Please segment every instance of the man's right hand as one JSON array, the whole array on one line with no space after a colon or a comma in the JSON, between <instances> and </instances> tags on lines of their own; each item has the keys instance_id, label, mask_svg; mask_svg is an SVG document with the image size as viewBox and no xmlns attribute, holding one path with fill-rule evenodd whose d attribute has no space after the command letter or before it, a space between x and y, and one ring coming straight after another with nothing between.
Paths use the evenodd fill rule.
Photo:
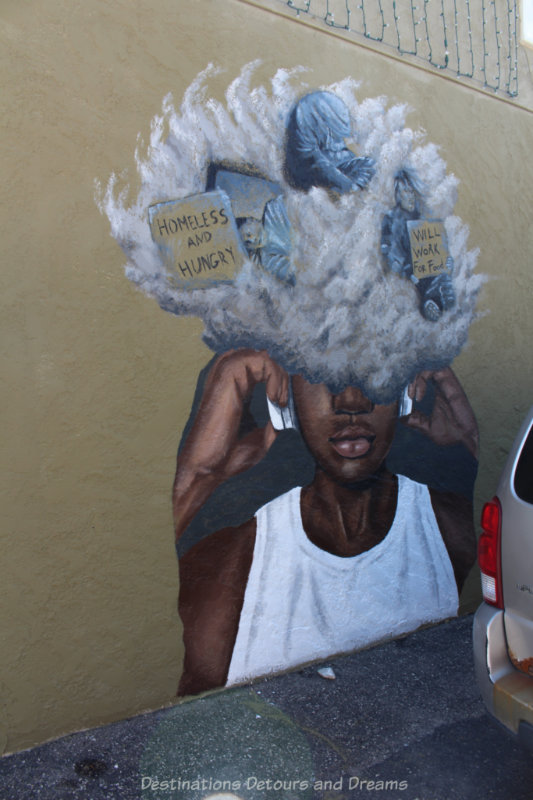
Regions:
<instances>
[{"instance_id":1,"label":"man's right hand","mask_svg":"<svg viewBox=\"0 0 533 800\"><path fill-rule=\"evenodd\" d=\"M176 536L180 536L201 506L217 486L229 478L257 464L266 454L278 435L269 421L264 428L255 427L242 435L241 430L244 416L254 388L259 383L265 383L267 395L271 401L283 407L288 404L289 378L287 373L272 360L266 351L244 350L229 351L219 357L210 371L196 417L190 433L179 456L173 491L173 505Z\"/></svg>"}]
</instances>

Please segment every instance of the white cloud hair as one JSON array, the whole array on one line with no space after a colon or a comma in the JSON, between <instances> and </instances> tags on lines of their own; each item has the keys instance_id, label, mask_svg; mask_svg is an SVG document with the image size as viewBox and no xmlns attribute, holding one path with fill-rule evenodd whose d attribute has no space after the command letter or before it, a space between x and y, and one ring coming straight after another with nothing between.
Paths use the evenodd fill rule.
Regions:
<instances>
[{"instance_id":1,"label":"white cloud hair","mask_svg":"<svg viewBox=\"0 0 533 800\"><path fill-rule=\"evenodd\" d=\"M422 369L435 369L450 364L466 342L483 276L474 274L478 251L467 250L468 227L454 214L458 180L448 173L435 144L425 143L423 134L405 127L406 105L388 107L384 97L356 101L357 84L351 77L327 87L306 86L303 69L277 71L268 87L251 85L257 63L247 64L227 89L224 104L208 96L209 79L220 71L209 65L188 88L178 111L170 95L164 98L162 112L152 120L150 143L143 156L137 148L136 159L141 185L135 202L128 204L128 187L118 190L116 175L112 175L104 191L97 185L97 204L110 220L112 234L127 256L126 276L170 313L199 316L205 324L204 340L216 353L243 346L265 350L291 373L300 373L313 382L325 382L335 392L348 385L357 385L376 403L396 400L405 385ZM158 248L151 237L147 211L149 205L205 191L209 164L224 161L236 166L253 165L264 177L281 185L292 230L291 262L296 278L294 287L286 284L248 260L233 283L193 289L178 289L170 283ZM316 87L336 93L346 103L352 118L353 139L347 142L358 154L375 158L377 172L365 190L334 197L321 187L306 192L291 189L283 173L287 119L298 98ZM413 170L424 184L423 216L443 220L454 265L453 280L457 302L435 322L427 321L420 312L418 292L411 282L393 273L382 260L380 244L382 216L395 205L394 176L401 167Z\"/></svg>"}]
</instances>

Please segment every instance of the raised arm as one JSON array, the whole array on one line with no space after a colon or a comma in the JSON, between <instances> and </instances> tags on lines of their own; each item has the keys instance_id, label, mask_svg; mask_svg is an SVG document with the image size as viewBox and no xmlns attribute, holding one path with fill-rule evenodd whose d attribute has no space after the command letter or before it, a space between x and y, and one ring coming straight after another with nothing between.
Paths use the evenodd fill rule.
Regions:
<instances>
[{"instance_id":1,"label":"raised arm","mask_svg":"<svg viewBox=\"0 0 533 800\"><path fill-rule=\"evenodd\" d=\"M433 382L435 389L435 400L431 414L427 416L416 410L403 419L405 425L413 429L421 431L437 445L444 446L460 443L464 445L472 456L477 460L479 448L479 434L474 414L466 395L453 371L449 367L434 372L426 371L421 373L409 387L409 393L412 399L423 400L429 381ZM471 500L460 495L430 488L431 499L441 534L449 555L454 571L459 592L476 558L476 541Z\"/></svg>"},{"instance_id":2,"label":"raised arm","mask_svg":"<svg viewBox=\"0 0 533 800\"><path fill-rule=\"evenodd\" d=\"M259 383L265 383L268 398L282 407L287 405L289 376L264 351L234 350L219 357L210 372L193 426L178 459L173 489L173 509L176 539L181 536L199 509L217 487L229 478L257 464L272 446L277 434L270 422L263 428L244 426L243 422L254 387Z\"/></svg>"}]
</instances>

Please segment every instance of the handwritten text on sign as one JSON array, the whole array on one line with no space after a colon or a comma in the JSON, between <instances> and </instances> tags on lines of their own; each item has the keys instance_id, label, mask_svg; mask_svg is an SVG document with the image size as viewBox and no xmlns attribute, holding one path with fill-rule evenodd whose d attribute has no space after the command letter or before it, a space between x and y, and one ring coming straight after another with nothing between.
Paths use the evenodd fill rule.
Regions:
<instances>
[{"instance_id":1,"label":"handwritten text on sign","mask_svg":"<svg viewBox=\"0 0 533 800\"><path fill-rule=\"evenodd\" d=\"M152 237L162 251L167 267L178 285L203 286L216 282L231 280L244 260L239 237L229 201L225 194L218 190L189 196L184 199L155 204L148 209Z\"/></svg>"},{"instance_id":2,"label":"handwritten text on sign","mask_svg":"<svg viewBox=\"0 0 533 800\"><path fill-rule=\"evenodd\" d=\"M447 271L447 264L448 252L444 227L442 222L426 220L414 220L407 223L409 231L412 263L414 276L419 279L427 278Z\"/></svg>"}]
</instances>

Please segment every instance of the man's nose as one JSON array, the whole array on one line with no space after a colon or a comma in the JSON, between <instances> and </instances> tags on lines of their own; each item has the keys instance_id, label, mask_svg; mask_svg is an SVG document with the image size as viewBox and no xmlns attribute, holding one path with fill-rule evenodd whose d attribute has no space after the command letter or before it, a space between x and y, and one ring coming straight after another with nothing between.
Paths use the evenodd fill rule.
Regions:
<instances>
[{"instance_id":1,"label":"man's nose","mask_svg":"<svg viewBox=\"0 0 533 800\"><path fill-rule=\"evenodd\" d=\"M334 396L333 401L333 406L335 414L345 414L352 415L369 413L373 410L374 405L370 399L364 395L362 391L355 387L347 387L340 393Z\"/></svg>"}]
</instances>

